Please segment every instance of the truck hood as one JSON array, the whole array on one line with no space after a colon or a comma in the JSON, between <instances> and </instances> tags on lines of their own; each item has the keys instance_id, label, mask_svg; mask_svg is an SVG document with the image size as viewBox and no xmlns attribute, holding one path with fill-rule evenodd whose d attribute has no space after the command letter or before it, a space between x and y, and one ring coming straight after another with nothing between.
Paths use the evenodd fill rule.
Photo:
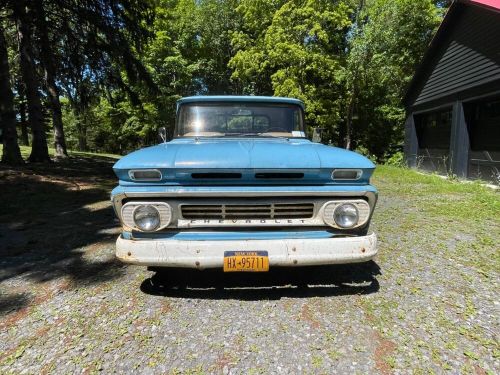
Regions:
<instances>
[{"instance_id":1,"label":"truck hood","mask_svg":"<svg viewBox=\"0 0 500 375\"><path fill-rule=\"evenodd\" d=\"M192 138L181 138L162 144L136 151L120 159L113 168L121 181L127 180L129 169L148 169L153 168L168 171L186 172L214 170L220 171L243 170L290 170L312 172L317 174L320 170L328 170L330 174L332 169L341 168L353 168L365 170L371 173L375 167L370 160L359 154L347 150L311 142L304 139L265 138L259 139L221 138L196 139Z\"/></svg>"}]
</instances>

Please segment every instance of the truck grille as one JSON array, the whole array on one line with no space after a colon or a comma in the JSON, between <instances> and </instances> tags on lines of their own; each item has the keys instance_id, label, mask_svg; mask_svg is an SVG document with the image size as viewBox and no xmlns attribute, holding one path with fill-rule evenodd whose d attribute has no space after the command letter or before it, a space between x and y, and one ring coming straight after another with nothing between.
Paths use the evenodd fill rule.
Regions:
<instances>
[{"instance_id":1,"label":"truck grille","mask_svg":"<svg viewBox=\"0 0 500 375\"><path fill-rule=\"evenodd\" d=\"M313 217L314 207L313 203L275 203L271 204L225 204L203 205L197 205L185 204L181 206L181 210L183 218L188 219L294 219L309 218Z\"/></svg>"}]
</instances>

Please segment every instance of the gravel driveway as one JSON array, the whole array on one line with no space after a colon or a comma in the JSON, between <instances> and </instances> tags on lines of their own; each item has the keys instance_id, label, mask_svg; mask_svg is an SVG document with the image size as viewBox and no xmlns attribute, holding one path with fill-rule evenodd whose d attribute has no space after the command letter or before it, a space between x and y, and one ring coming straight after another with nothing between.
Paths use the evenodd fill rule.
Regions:
<instances>
[{"instance_id":1,"label":"gravel driveway","mask_svg":"<svg viewBox=\"0 0 500 375\"><path fill-rule=\"evenodd\" d=\"M119 231L108 201L109 190L115 180L109 172L109 160L88 160L66 166L64 174L54 167L41 171L28 168L20 172L4 170L0 189L10 203L0 213L0 373L63 373L124 372L192 374L205 373L240 374L265 373L385 374L398 373L500 373L499 232L499 194L479 186L446 182L434 177L388 167L380 168L374 180L381 193L372 227L379 235L379 259L364 265L274 270L267 274L224 274L220 272L176 271L168 275L169 288L151 288L149 279L153 274L142 267L121 265L113 259L114 241ZM18 191L27 191L22 199Z\"/></svg>"}]
</instances>

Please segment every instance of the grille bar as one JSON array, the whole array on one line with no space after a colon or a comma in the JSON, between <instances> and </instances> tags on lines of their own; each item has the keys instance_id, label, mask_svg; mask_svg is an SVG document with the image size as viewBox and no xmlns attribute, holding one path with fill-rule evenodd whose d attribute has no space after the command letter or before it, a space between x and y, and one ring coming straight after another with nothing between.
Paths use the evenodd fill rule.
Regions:
<instances>
[{"instance_id":1,"label":"grille bar","mask_svg":"<svg viewBox=\"0 0 500 375\"><path fill-rule=\"evenodd\" d=\"M297 203L285 204L281 203L279 204L267 204L243 205L239 204L235 205L228 204L198 205L185 204L181 206L181 212L184 219L261 219L312 218L314 213L314 203Z\"/></svg>"}]
</instances>

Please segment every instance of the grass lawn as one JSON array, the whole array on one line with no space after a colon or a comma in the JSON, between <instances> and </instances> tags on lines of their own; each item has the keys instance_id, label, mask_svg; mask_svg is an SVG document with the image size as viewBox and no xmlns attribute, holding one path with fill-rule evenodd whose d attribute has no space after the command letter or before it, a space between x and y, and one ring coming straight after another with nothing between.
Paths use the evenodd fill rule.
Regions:
<instances>
[{"instance_id":1,"label":"grass lawn","mask_svg":"<svg viewBox=\"0 0 500 375\"><path fill-rule=\"evenodd\" d=\"M476 264L482 271L500 269L499 257L500 253L492 244L498 244L498 236L500 229L500 190L495 190L476 182L467 183L447 180L435 175L419 173L414 170L389 166L379 166L376 170L372 183L380 189L380 204L383 209L375 211L375 224L380 220L388 224L381 228L382 233L386 230L416 231L422 236L437 239L453 235L460 236L472 235L477 238L478 242L459 250L468 253L464 260L469 264ZM391 207L383 204L387 202Z\"/></svg>"},{"instance_id":2,"label":"grass lawn","mask_svg":"<svg viewBox=\"0 0 500 375\"><path fill-rule=\"evenodd\" d=\"M500 263L500 192L474 183L460 183L402 168L378 166L372 181L380 193L371 228L378 236L379 257L367 268L349 266L286 270L284 280L271 275L266 279L274 288L259 284L259 274L253 281L259 288L248 287L232 289L225 284L214 286L214 274L182 272L187 284L162 297L142 293L139 287L151 274L143 267L123 266L114 259L114 242L120 230L109 202L109 192L117 183L111 167L118 156L71 152L72 158L48 164L28 164L16 169L0 166L0 306L0 373L34 372L56 372L64 363L66 372L96 371L141 372L209 373L219 369L214 363L236 363L242 373L274 371L277 365L294 373L297 365L314 373L331 373L334 368L346 373L464 373L491 374L500 373L500 324L498 299ZM228 317L243 316L245 330L240 332L235 325L228 335ZM309 286L305 289L295 287L298 280ZM289 362L288 353L299 353Z\"/></svg>"},{"instance_id":3,"label":"grass lawn","mask_svg":"<svg viewBox=\"0 0 500 375\"><path fill-rule=\"evenodd\" d=\"M95 153L89 152L85 152L69 150L68 151L69 156L95 156L112 158L117 159L121 157L121 155L102 153L97 154ZM26 160L29 156L31 151L31 147L29 146L20 146L20 149L22 157ZM54 157L55 148L48 148L50 157ZM4 145L0 144L0 156L3 150L3 146Z\"/></svg>"}]
</instances>

